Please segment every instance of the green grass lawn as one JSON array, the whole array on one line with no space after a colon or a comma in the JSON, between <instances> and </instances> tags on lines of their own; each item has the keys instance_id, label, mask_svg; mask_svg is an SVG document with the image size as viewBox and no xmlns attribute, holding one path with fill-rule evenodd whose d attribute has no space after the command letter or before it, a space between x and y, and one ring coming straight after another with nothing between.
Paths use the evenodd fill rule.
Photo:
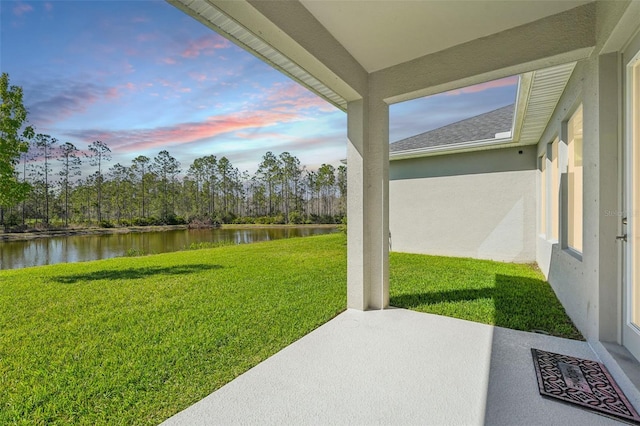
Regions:
<instances>
[{"instance_id":1,"label":"green grass lawn","mask_svg":"<svg viewBox=\"0 0 640 426\"><path fill-rule=\"evenodd\" d=\"M122 258L74 264L64 264L0 272L0 424L156 424L195 402L343 311L346 305L346 272L345 239L343 235L329 235L131 258Z\"/></svg>"},{"instance_id":2,"label":"green grass lawn","mask_svg":"<svg viewBox=\"0 0 640 426\"><path fill-rule=\"evenodd\" d=\"M556 336L577 339L584 339L566 314L563 307L540 271L533 265L506 263L472 259L420 255L400 253L390 253L390 304L397 307L452 317L519 330L530 331L537 330Z\"/></svg>"},{"instance_id":3,"label":"green grass lawn","mask_svg":"<svg viewBox=\"0 0 640 426\"><path fill-rule=\"evenodd\" d=\"M0 271L0 424L156 424L184 409L338 314L346 307L346 241L343 234L328 235L138 257ZM391 305L524 330L540 329L566 337L580 337L540 273L529 266L472 260L392 253L391 258Z\"/></svg>"}]
</instances>

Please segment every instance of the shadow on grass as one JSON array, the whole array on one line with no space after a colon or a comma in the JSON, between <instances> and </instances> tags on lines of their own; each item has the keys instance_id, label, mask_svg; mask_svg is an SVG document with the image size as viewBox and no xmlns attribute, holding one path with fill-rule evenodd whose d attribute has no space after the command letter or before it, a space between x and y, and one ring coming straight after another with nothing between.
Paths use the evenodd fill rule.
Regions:
<instances>
[{"instance_id":1,"label":"shadow on grass","mask_svg":"<svg viewBox=\"0 0 640 426\"><path fill-rule=\"evenodd\" d=\"M165 275L170 276L190 274L208 270L219 269L223 267L219 265L195 264L193 265L184 265L168 267L156 267L134 268L115 270L111 270L107 269L84 274L78 274L63 276L53 277L52 281L65 284L71 284L84 281L107 280L127 280L144 278L156 275Z\"/></svg>"},{"instance_id":2,"label":"shadow on grass","mask_svg":"<svg viewBox=\"0 0 640 426\"><path fill-rule=\"evenodd\" d=\"M452 303L464 301L470 301L478 299L494 298L496 292L494 288L487 287L480 289L469 289L453 290L407 294L390 297L390 303L392 306L412 309L425 305L432 305L442 303Z\"/></svg>"},{"instance_id":3,"label":"shadow on grass","mask_svg":"<svg viewBox=\"0 0 640 426\"><path fill-rule=\"evenodd\" d=\"M584 340L569 318L547 282L539 279L524 277L503 275L497 274L495 278L495 287L486 287L478 289L454 289L443 291L428 291L397 295L390 298L390 305L429 313L429 305L466 302L482 299L492 299L494 306L494 325L524 331L542 331L552 335L575 339Z\"/></svg>"}]
</instances>

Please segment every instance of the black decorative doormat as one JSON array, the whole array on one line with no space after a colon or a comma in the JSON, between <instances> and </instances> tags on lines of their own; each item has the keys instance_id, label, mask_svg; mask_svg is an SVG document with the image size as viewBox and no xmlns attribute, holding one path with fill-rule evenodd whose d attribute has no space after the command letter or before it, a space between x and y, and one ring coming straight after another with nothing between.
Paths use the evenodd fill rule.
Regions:
<instances>
[{"instance_id":1,"label":"black decorative doormat","mask_svg":"<svg viewBox=\"0 0 640 426\"><path fill-rule=\"evenodd\" d=\"M640 425L640 417L608 372L605 366L598 362L544 351L531 348L538 381L539 389L541 395L559 399L566 402L576 404L582 407L596 411L607 416L611 416Z\"/></svg>"}]
</instances>

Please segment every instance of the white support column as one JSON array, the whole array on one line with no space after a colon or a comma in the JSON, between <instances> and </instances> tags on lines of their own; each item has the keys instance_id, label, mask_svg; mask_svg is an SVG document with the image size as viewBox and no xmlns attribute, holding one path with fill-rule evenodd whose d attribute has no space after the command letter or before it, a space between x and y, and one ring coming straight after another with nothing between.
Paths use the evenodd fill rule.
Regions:
<instances>
[{"instance_id":1,"label":"white support column","mask_svg":"<svg viewBox=\"0 0 640 426\"><path fill-rule=\"evenodd\" d=\"M389 304L389 273L388 269L389 245L388 169L389 157L388 126L388 107L385 101L366 99L348 102L348 139L347 162L348 184L348 294L347 307L362 310L387 308Z\"/></svg>"}]
</instances>

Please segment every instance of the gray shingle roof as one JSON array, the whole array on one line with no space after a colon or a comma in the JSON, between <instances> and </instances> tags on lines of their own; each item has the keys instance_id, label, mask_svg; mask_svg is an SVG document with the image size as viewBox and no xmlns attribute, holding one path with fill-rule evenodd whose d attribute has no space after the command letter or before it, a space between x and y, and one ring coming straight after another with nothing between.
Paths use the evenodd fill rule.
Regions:
<instances>
[{"instance_id":1,"label":"gray shingle roof","mask_svg":"<svg viewBox=\"0 0 640 426\"><path fill-rule=\"evenodd\" d=\"M508 132L512 129L514 110L514 103L507 106L457 122L395 142L390 144L390 152L394 152L447 145L495 138L497 133Z\"/></svg>"}]
</instances>

